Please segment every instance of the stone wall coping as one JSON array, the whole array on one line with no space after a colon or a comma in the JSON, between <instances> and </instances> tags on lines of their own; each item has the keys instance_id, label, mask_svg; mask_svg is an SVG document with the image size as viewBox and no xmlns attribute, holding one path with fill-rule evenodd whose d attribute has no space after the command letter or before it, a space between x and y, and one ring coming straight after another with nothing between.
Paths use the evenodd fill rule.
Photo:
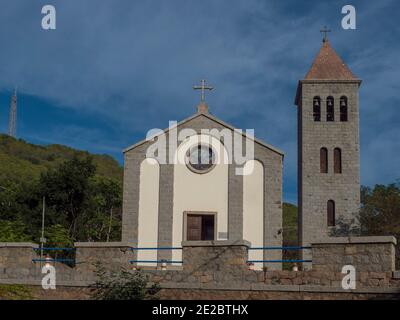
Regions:
<instances>
[{"instance_id":1,"label":"stone wall coping","mask_svg":"<svg viewBox=\"0 0 400 320\"><path fill-rule=\"evenodd\" d=\"M40 245L30 242L0 242L0 247L23 247L34 248L38 248L39 246Z\"/></svg>"},{"instance_id":2,"label":"stone wall coping","mask_svg":"<svg viewBox=\"0 0 400 320\"><path fill-rule=\"evenodd\" d=\"M340 287L321 286L313 285L300 285L299 290L303 292L310 292L333 293L388 293L399 294L400 292L400 288L396 287L364 287L353 289L346 290Z\"/></svg>"},{"instance_id":3,"label":"stone wall coping","mask_svg":"<svg viewBox=\"0 0 400 320\"><path fill-rule=\"evenodd\" d=\"M77 242L73 244L75 245L74 246L78 248L78 247L83 248L103 248L109 247L107 248L114 247L116 248L121 247L133 247L133 243L129 242Z\"/></svg>"},{"instance_id":4,"label":"stone wall coping","mask_svg":"<svg viewBox=\"0 0 400 320\"><path fill-rule=\"evenodd\" d=\"M312 243L311 245L314 246L322 245L327 244L366 244L391 243L395 245L397 244L397 239L393 236L367 236L363 237L332 237L319 240Z\"/></svg>"},{"instance_id":5,"label":"stone wall coping","mask_svg":"<svg viewBox=\"0 0 400 320\"><path fill-rule=\"evenodd\" d=\"M323 286L313 285L269 285L261 283L251 284L238 282L239 283L209 284L184 283L170 282L160 283L160 287L164 289L183 289L206 290L246 291L294 292L310 292L333 293L380 293L384 294L387 293L400 294L400 288L396 287L363 287L352 290L345 290L340 287ZM0 284L21 284L26 285L41 286L41 279L37 280L17 279L0 279ZM94 283L91 281L67 280L63 281L57 281L57 286L66 287L87 287Z\"/></svg>"},{"instance_id":6,"label":"stone wall coping","mask_svg":"<svg viewBox=\"0 0 400 320\"><path fill-rule=\"evenodd\" d=\"M250 247L251 245L252 244L248 241L244 240L219 240L215 241L182 241L182 247L211 247L216 246L214 247L222 246L243 246Z\"/></svg>"},{"instance_id":7,"label":"stone wall coping","mask_svg":"<svg viewBox=\"0 0 400 320\"><path fill-rule=\"evenodd\" d=\"M11 285L19 284L20 285L41 286L42 286L41 281L43 280L39 279L1 279L0 277L0 284ZM69 287L87 287L91 286L94 282L95 281L77 280L57 280L56 286Z\"/></svg>"},{"instance_id":8,"label":"stone wall coping","mask_svg":"<svg viewBox=\"0 0 400 320\"><path fill-rule=\"evenodd\" d=\"M205 290L241 291L258 291L281 292L310 292L333 293L387 293L400 294L400 288L394 287L363 287L351 290L345 290L340 287L336 287L316 285L274 285L259 283L254 284L244 283L228 283L220 284L206 283L202 284L190 283L185 283L168 282L159 284L162 289L182 289Z\"/></svg>"},{"instance_id":9,"label":"stone wall coping","mask_svg":"<svg viewBox=\"0 0 400 320\"><path fill-rule=\"evenodd\" d=\"M183 271L183 267L181 264L180 266L176 265L169 265L167 266L167 270L160 270L160 268L155 266L147 266L139 265L141 266L136 266L142 271L146 272L155 273L159 272L160 274L164 274L169 271Z\"/></svg>"}]
</instances>

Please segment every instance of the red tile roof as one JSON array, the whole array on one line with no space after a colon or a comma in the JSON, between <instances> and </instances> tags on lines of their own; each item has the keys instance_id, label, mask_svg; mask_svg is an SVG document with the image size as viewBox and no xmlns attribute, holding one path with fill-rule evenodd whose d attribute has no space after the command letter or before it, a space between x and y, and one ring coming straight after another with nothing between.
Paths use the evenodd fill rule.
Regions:
<instances>
[{"instance_id":1,"label":"red tile roof","mask_svg":"<svg viewBox=\"0 0 400 320\"><path fill-rule=\"evenodd\" d=\"M304 79L307 80L359 80L350 70L330 45L327 39L323 44L310 69L306 75Z\"/></svg>"}]
</instances>

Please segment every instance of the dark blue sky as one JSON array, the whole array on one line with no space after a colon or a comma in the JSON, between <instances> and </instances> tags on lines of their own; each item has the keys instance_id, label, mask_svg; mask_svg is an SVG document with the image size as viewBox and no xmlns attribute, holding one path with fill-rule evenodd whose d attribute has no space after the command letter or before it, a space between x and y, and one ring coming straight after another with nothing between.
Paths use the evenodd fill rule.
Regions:
<instances>
[{"instance_id":1,"label":"dark blue sky","mask_svg":"<svg viewBox=\"0 0 400 320\"><path fill-rule=\"evenodd\" d=\"M332 45L356 75L364 80L360 90L361 134L361 183L368 185L393 182L400 177L400 118L399 114L400 60L400 26L399 21L400 1L317 1L213 0L193 1L183 0L157 1L107 0L60 1L0 0L0 40L2 44L0 52L0 131L6 133L10 95L16 84L19 89L18 137L31 142L44 144L59 143L97 153L106 153L116 157L122 164L122 149L145 137L147 129L168 127L168 120L180 120L194 113L200 96L191 88L203 77L216 88L207 98L211 113L239 128L254 128L257 137L285 151L284 176L284 197L286 201L296 202L297 158L296 109L293 103L297 81L305 75L321 45L320 27L327 25L332 31L329 37ZM44 4L54 4L57 10L57 31L45 31L41 29L41 9ZM346 30L341 29L341 7L347 4L355 5L357 12L357 30Z\"/></svg>"}]
</instances>

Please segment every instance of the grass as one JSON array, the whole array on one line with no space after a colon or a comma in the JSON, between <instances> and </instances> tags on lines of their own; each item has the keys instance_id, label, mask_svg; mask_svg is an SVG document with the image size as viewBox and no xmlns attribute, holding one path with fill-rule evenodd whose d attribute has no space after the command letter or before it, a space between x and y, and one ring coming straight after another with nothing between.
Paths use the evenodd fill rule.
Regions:
<instances>
[{"instance_id":1,"label":"grass","mask_svg":"<svg viewBox=\"0 0 400 320\"><path fill-rule=\"evenodd\" d=\"M15 285L17 284L10 285L0 284L0 300L30 300L34 299L34 297L32 293L32 289L24 285Z\"/></svg>"}]
</instances>

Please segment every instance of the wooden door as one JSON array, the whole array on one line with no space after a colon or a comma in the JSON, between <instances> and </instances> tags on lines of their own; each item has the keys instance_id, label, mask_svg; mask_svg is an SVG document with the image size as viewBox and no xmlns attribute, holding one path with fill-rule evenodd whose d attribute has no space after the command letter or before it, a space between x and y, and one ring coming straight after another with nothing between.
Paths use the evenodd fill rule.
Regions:
<instances>
[{"instance_id":1,"label":"wooden door","mask_svg":"<svg viewBox=\"0 0 400 320\"><path fill-rule=\"evenodd\" d=\"M200 215L187 215L187 240L190 241L197 241L202 240L202 232L201 228L202 224L202 216Z\"/></svg>"}]
</instances>

